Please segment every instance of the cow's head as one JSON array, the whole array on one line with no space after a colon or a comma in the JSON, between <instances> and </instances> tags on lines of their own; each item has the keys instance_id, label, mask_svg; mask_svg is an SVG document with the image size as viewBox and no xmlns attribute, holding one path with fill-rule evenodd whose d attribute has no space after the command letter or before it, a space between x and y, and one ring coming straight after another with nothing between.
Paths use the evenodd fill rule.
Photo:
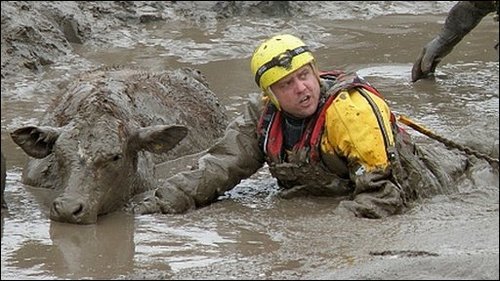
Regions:
<instances>
[{"instance_id":1,"label":"cow's head","mask_svg":"<svg viewBox=\"0 0 500 281\"><path fill-rule=\"evenodd\" d=\"M114 211L121 207L136 191L147 188L148 183L154 182L153 175L154 166L151 155L147 152L158 154L167 152L178 144L187 134L187 128L179 125L160 125L130 129L117 122L102 121L88 126L71 124L58 128L46 126L28 126L17 129L11 133L12 140L18 145L30 156L35 158L35 163L26 167L31 171L23 171L23 181L30 185L53 188L62 192L50 205L50 218L56 221L80 224L95 224L98 216Z\"/></svg>"}]
</instances>

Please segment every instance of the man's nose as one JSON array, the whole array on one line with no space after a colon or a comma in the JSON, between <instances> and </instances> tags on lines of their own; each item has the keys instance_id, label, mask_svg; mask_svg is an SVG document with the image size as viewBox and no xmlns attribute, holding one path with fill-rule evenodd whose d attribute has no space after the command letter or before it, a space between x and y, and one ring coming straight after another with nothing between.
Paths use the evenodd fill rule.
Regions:
<instances>
[{"instance_id":1,"label":"man's nose","mask_svg":"<svg viewBox=\"0 0 500 281\"><path fill-rule=\"evenodd\" d=\"M306 90L307 86L306 88L305 82L297 78L295 79L294 80L294 88L296 93L299 94Z\"/></svg>"}]
</instances>

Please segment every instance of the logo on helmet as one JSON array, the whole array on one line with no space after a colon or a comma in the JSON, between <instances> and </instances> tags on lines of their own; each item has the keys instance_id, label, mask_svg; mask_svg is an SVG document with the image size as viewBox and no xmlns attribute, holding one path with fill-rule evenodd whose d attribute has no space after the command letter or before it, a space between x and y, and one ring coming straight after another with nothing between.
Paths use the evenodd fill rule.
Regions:
<instances>
[{"instance_id":1,"label":"logo on helmet","mask_svg":"<svg viewBox=\"0 0 500 281\"><path fill-rule=\"evenodd\" d=\"M287 70L290 70L292 66L291 64L293 57L292 51L290 50L286 50L286 51L273 58L271 63L284 68Z\"/></svg>"}]
</instances>

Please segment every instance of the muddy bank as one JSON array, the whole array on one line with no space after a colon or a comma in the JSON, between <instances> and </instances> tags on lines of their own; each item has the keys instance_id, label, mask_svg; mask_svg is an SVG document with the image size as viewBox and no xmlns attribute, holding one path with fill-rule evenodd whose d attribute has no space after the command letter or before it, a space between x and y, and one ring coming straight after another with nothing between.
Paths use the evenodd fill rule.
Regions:
<instances>
[{"instance_id":1,"label":"muddy bank","mask_svg":"<svg viewBox=\"0 0 500 281\"><path fill-rule=\"evenodd\" d=\"M392 11L411 11L440 13L451 7L449 3L431 3L424 5L409 3L397 6L390 2L384 3L372 2L361 5L358 1L335 2L309 1L294 2L290 1L63 1L3 1L1 5L2 26L1 45L1 78L24 73L42 73L44 68L67 56L75 56L73 43L100 47L118 45L125 47L133 45L140 41L144 25L153 22L164 24L175 22L184 26L191 26L205 30L216 27L219 23L238 17L248 17L256 20L274 18L278 21L283 17L313 17L329 19L350 18L368 18Z\"/></svg>"},{"instance_id":2,"label":"muddy bank","mask_svg":"<svg viewBox=\"0 0 500 281\"><path fill-rule=\"evenodd\" d=\"M6 1L1 3L2 13L2 47L1 52L2 78L25 72L42 72L44 67L52 64L63 56L70 55L75 55L72 44L80 44L100 46L113 45L119 43L123 45L132 45L139 40L143 23L162 22L180 21L187 25L199 26L216 25L218 20L242 15L263 16L270 16L289 15L297 11L298 7L286 1L277 2L245 1L241 2L219 1L200 2L195 1L47 1Z\"/></svg>"}]
</instances>

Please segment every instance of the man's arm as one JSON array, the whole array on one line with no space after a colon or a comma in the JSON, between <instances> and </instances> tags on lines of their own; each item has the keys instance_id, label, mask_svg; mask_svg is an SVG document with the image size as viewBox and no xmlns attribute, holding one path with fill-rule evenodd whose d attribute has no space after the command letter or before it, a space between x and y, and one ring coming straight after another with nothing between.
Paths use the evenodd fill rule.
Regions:
<instances>
[{"instance_id":1,"label":"man's arm","mask_svg":"<svg viewBox=\"0 0 500 281\"><path fill-rule=\"evenodd\" d=\"M136 196L129 207L135 213L143 214L148 213L182 213L195 208L207 205L215 201L220 195L236 186L241 180L249 177L262 167L264 162L264 156L259 147L256 132L256 126L259 115L258 97L253 97L242 116L237 117L227 128L224 136L203 155L197 162L197 166L191 170L179 173L166 179L162 187Z\"/></svg>"},{"instance_id":2,"label":"man's arm","mask_svg":"<svg viewBox=\"0 0 500 281\"><path fill-rule=\"evenodd\" d=\"M498 1L460 1L451 9L446 19L444 26L438 35L428 43L424 47L412 68L412 82L426 77L435 72L435 68L443 58L451 52L455 45L459 43L472 29L476 27L483 18L489 13L497 11L498 5Z\"/></svg>"},{"instance_id":3,"label":"man's arm","mask_svg":"<svg viewBox=\"0 0 500 281\"><path fill-rule=\"evenodd\" d=\"M385 101L375 93L359 88L354 90L340 92L336 99L327 111L326 125L329 142L333 144L336 154L346 159L350 178L354 185L354 191L351 200L341 201L335 212L342 215L354 215L358 217L373 218L380 218L395 214L401 211L404 205L401 189L393 176L387 150L394 150L395 138L392 131L390 108Z\"/></svg>"}]
</instances>

